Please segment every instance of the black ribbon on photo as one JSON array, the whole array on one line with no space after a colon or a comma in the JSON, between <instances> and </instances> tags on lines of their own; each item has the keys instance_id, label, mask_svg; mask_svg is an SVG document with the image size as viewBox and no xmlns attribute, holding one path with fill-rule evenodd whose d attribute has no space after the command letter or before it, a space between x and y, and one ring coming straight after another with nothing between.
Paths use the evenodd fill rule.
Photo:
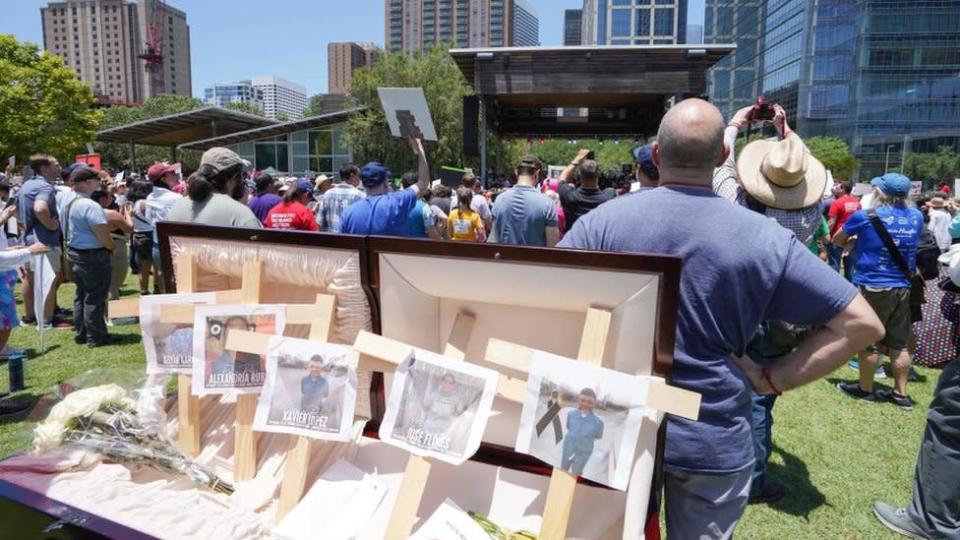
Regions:
<instances>
[{"instance_id":1,"label":"black ribbon on photo","mask_svg":"<svg viewBox=\"0 0 960 540\"><path fill-rule=\"evenodd\" d=\"M561 409L560 400L551 400L550 405L548 409L536 424L536 430L538 438L543 434L549 424L553 425L556 443L559 443L563 437L563 431L561 422L558 415Z\"/></svg>"}]
</instances>

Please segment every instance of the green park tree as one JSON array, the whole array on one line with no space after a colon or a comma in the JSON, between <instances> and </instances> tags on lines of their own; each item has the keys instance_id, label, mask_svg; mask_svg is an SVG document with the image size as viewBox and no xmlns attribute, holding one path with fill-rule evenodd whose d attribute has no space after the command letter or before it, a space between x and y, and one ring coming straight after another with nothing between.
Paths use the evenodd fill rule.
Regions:
<instances>
[{"instance_id":1,"label":"green park tree","mask_svg":"<svg viewBox=\"0 0 960 540\"><path fill-rule=\"evenodd\" d=\"M621 140L617 139L580 139L576 140L566 139L517 139L508 142L505 160L506 172L511 171L521 157L526 154L536 155L541 161L545 168L550 165L565 166L573 160L580 149L589 149L594 151L594 157L603 171L620 171L623 164L633 164L632 149L640 143L630 139Z\"/></svg>"},{"instance_id":2,"label":"green park tree","mask_svg":"<svg viewBox=\"0 0 960 540\"><path fill-rule=\"evenodd\" d=\"M859 161L851 154L848 145L843 139L832 137L811 137L804 140L811 154L824 164L827 169L831 171L835 179L850 179L859 165Z\"/></svg>"},{"instance_id":3,"label":"green park tree","mask_svg":"<svg viewBox=\"0 0 960 540\"><path fill-rule=\"evenodd\" d=\"M464 162L462 134L462 98L473 93L444 46L437 45L425 52L411 55L379 51L379 61L371 68L359 70L353 74L351 94L364 109L350 117L348 139L358 163L376 159L382 160L396 174L416 167L408 142L391 136L377 92L378 87L418 87L423 88L439 140L424 143L432 169L435 174L441 166L474 165Z\"/></svg>"},{"instance_id":4,"label":"green park tree","mask_svg":"<svg viewBox=\"0 0 960 540\"><path fill-rule=\"evenodd\" d=\"M99 123L100 112L92 108L95 99L89 86L77 79L72 71L64 65L59 57L40 50L34 45L19 42L11 35L0 34L0 154L5 166L7 157L14 156L18 163L24 163L29 155L36 152L46 152L72 161L73 155L83 148L84 143L91 141Z\"/></svg>"},{"instance_id":5,"label":"green park tree","mask_svg":"<svg viewBox=\"0 0 960 540\"><path fill-rule=\"evenodd\" d=\"M105 110L100 130L188 111L203 107L203 103L197 99L185 96L165 94L161 94L148 99L141 107L112 107ZM128 145L116 143L97 143L94 148L100 153L103 166L126 170L134 169L143 171L156 161L170 161L170 150L166 147L143 145L136 145L136 163L131 166ZM199 151L180 150L179 159L187 170L195 169L199 164Z\"/></svg>"},{"instance_id":6,"label":"green park tree","mask_svg":"<svg viewBox=\"0 0 960 540\"><path fill-rule=\"evenodd\" d=\"M925 187L930 188L942 180L952 184L953 179L960 177L960 158L950 146L941 146L936 153L907 153L902 169L903 174L915 180L922 180L926 182Z\"/></svg>"},{"instance_id":7,"label":"green park tree","mask_svg":"<svg viewBox=\"0 0 960 540\"><path fill-rule=\"evenodd\" d=\"M246 113L262 117L266 116L262 108L250 102L232 102L227 104L226 108L232 110Z\"/></svg>"}]
</instances>

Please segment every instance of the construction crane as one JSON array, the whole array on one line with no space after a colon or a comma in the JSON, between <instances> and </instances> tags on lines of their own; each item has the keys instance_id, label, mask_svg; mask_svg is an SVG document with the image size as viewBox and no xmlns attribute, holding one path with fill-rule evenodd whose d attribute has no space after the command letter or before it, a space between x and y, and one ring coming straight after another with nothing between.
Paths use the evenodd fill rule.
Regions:
<instances>
[{"instance_id":1,"label":"construction crane","mask_svg":"<svg viewBox=\"0 0 960 540\"><path fill-rule=\"evenodd\" d=\"M159 94L164 91L164 75L163 68L164 62L163 47L165 35L166 3L162 0L146 0L147 9L145 10L147 17L145 22L146 34L145 50L137 56L145 62L145 71L150 75L150 91L147 97Z\"/></svg>"}]
</instances>

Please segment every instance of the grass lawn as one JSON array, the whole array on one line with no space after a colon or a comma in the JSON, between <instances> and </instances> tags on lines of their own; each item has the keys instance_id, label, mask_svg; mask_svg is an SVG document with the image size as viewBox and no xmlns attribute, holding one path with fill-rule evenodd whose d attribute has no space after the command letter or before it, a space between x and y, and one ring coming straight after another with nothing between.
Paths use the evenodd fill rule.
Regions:
<instances>
[{"instance_id":1,"label":"grass lawn","mask_svg":"<svg viewBox=\"0 0 960 540\"><path fill-rule=\"evenodd\" d=\"M882 527L872 514L872 503L878 499L900 506L908 502L912 492L912 478L926 411L940 371L920 369L921 382L910 384L909 391L918 404L912 412L904 412L891 405L855 402L834 388L836 380L854 380L856 373L844 366L829 378L792 392L780 399L775 408L774 442L775 448L770 467L772 478L785 484L788 490L786 500L774 506L750 506L738 529L737 537L751 539L870 539L899 538ZM138 325L110 327L111 334L125 337L123 344L93 349L74 344L71 330L51 330L46 333L47 352L37 357L38 341L36 327L25 327L13 331L10 345L28 349L30 359L25 364L27 390L16 395L38 398L59 382L91 369L115 366L142 366L144 361ZM29 441L29 424L19 417L0 420L0 456L21 450ZM72 308L73 285L66 285L59 290L60 306ZM122 292L125 296L136 294L135 276L130 276ZM7 387L7 369L0 369L0 390ZM878 380L880 387L889 387L891 379Z\"/></svg>"}]
</instances>

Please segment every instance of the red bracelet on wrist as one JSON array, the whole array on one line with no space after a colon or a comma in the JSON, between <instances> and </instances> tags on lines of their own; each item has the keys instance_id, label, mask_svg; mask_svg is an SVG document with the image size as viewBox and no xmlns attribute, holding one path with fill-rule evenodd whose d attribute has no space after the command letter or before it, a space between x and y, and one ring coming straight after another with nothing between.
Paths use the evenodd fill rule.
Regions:
<instances>
[{"instance_id":1,"label":"red bracelet on wrist","mask_svg":"<svg viewBox=\"0 0 960 540\"><path fill-rule=\"evenodd\" d=\"M782 391L773 383L771 375L768 367L764 366L761 372L764 379L769 385L773 391L775 396L782 396Z\"/></svg>"}]
</instances>

